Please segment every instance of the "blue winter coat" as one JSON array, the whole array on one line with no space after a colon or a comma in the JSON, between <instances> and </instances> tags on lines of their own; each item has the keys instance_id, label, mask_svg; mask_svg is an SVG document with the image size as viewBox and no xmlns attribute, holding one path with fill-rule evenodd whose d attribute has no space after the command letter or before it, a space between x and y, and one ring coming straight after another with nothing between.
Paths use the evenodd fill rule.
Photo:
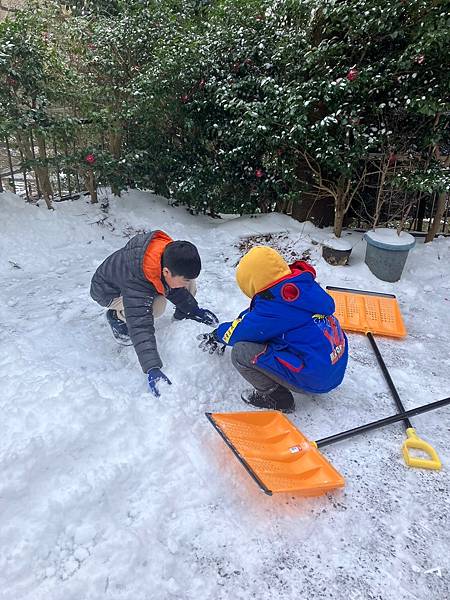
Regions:
<instances>
[{"instance_id":1,"label":"blue winter coat","mask_svg":"<svg viewBox=\"0 0 450 600\"><path fill-rule=\"evenodd\" d=\"M314 393L326 393L338 386L343 379L348 359L348 343L337 319L333 315L335 308L334 300L315 281L315 271L311 266L300 261L291 266L291 274L254 296L249 308L241 314L235 321L221 324L217 330L217 336L228 345L232 346L238 342L254 342L266 345L265 350L256 356L253 362L269 374L272 373L283 380L290 386Z\"/></svg>"}]
</instances>

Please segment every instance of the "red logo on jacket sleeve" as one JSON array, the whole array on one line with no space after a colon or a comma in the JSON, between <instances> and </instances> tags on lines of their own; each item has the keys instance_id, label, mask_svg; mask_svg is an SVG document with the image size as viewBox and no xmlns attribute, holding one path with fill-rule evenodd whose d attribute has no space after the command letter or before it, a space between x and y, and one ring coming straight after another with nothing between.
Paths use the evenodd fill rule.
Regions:
<instances>
[{"instance_id":1,"label":"red logo on jacket sleeve","mask_svg":"<svg viewBox=\"0 0 450 600\"><path fill-rule=\"evenodd\" d=\"M300 292L299 288L294 284L292 283L287 283L282 287L281 292L281 294L283 299L288 302L292 302L298 299Z\"/></svg>"}]
</instances>

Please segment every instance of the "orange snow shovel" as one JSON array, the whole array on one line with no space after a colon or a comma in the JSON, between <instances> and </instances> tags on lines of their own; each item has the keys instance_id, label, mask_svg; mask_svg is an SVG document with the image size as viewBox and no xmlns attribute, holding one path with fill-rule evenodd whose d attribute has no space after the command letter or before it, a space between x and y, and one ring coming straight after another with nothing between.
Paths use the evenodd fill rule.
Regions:
<instances>
[{"instance_id":1,"label":"orange snow shovel","mask_svg":"<svg viewBox=\"0 0 450 600\"><path fill-rule=\"evenodd\" d=\"M312 443L281 413L276 411L260 411L256 412L218 413L206 413L207 417L249 473L265 493L270 495L274 492L295 492L307 496L320 495L330 490L344 486L344 479L331 465Z\"/></svg>"},{"instance_id":2,"label":"orange snow shovel","mask_svg":"<svg viewBox=\"0 0 450 600\"><path fill-rule=\"evenodd\" d=\"M326 286L327 291L334 298L336 309L335 313L344 329L348 331L361 332L366 334L375 353L378 362L401 414L406 411L402 402L378 347L373 334L377 334L399 338L406 336L406 329L404 325L399 306L395 295L343 288ZM405 462L408 466L436 470L441 469L441 462L437 453L431 445L419 437L410 420L406 417L404 421L406 428L407 439L403 442L402 451ZM428 459L410 455L410 450L418 450L428 454Z\"/></svg>"},{"instance_id":3,"label":"orange snow shovel","mask_svg":"<svg viewBox=\"0 0 450 600\"><path fill-rule=\"evenodd\" d=\"M344 478L327 460L318 450L323 447L371 430L386 426L412 416L442 407L450 403L450 397L397 414L315 441L311 441L291 423L287 417L276 411L265 411L226 413L204 413L236 457L254 480L267 495L282 492L289 492L304 496L316 496L344 486Z\"/></svg>"}]
</instances>

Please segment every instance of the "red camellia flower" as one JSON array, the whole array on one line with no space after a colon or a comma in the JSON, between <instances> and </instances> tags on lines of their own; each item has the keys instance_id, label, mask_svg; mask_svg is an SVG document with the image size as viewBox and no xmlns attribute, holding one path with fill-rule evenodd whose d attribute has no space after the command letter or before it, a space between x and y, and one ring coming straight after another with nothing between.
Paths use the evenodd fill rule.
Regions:
<instances>
[{"instance_id":1,"label":"red camellia flower","mask_svg":"<svg viewBox=\"0 0 450 600\"><path fill-rule=\"evenodd\" d=\"M95 164L96 160L94 154L90 153L86 155L85 159L87 163L91 165Z\"/></svg>"},{"instance_id":2,"label":"red camellia flower","mask_svg":"<svg viewBox=\"0 0 450 600\"><path fill-rule=\"evenodd\" d=\"M205 83L206 83L204 79L201 79L198 85L199 85L199 88L202 89L205 87Z\"/></svg>"},{"instance_id":3,"label":"red camellia flower","mask_svg":"<svg viewBox=\"0 0 450 600\"><path fill-rule=\"evenodd\" d=\"M186 95L182 95L181 98L181 102L183 103L187 103L188 99L188 96Z\"/></svg>"},{"instance_id":4,"label":"red camellia flower","mask_svg":"<svg viewBox=\"0 0 450 600\"><path fill-rule=\"evenodd\" d=\"M258 178L262 178L264 175L264 173L262 169L256 169L255 174L256 177Z\"/></svg>"},{"instance_id":5,"label":"red camellia flower","mask_svg":"<svg viewBox=\"0 0 450 600\"><path fill-rule=\"evenodd\" d=\"M388 165L391 166L395 165L395 164L397 161L397 156L395 152L391 152L388 159Z\"/></svg>"},{"instance_id":6,"label":"red camellia flower","mask_svg":"<svg viewBox=\"0 0 450 600\"><path fill-rule=\"evenodd\" d=\"M351 68L348 73L346 77L349 81L353 81L357 79L359 74L356 68Z\"/></svg>"}]
</instances>

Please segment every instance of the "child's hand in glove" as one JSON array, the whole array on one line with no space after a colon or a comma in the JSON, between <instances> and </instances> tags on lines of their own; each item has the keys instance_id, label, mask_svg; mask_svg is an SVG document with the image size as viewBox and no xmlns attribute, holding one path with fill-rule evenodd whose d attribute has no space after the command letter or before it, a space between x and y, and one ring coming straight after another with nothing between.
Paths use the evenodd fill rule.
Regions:
<instances>
[{"instance_id":1,"label":"child's hand in glove","mask_svg":"<svg viewBox=\"0 0 450 600\"><path fill-rule=\"evenodd\" d=\"M196 310L188 314L186 318L212 326L217 325L219 321L216 315L212 311L198 307Z\"/></svg>"},{"instance_id":2,"label":"child's hand in glove","mask_svg":"<svg viewBox=\"0 0 450 600\"><path fill-rule=\"evenodd\" d=\"M216 337L216 329L212 332L198 335L197 338L200 342L199 346L204 352L208 352L210 354L214 354L223 355L226 347L226 345Z\"/></svg>"},{"instance_id":3,"label":"child's hand in glove","mask_svg":"<svg viewBox=\"0 0 450 600\"><path fill-rule=\"evenodd\" d=\"M148 371L148 379L149 391L156 397L160 397L160 392L158 388L158 382L162 381L171 385L171 381L167 377L159 368L153 368Z\"/></svg>"},{"instance_id":4,"label":"child's hand in glove","mask_svg":"<svg viewBox=\"0 0 450 600\"><path fill-rule=\"evenodd\" d=\"M188 319L192 320L208 325L213 326L217 325L219 321L216 315L212 311L198 307L190 312L186 313L182 312L178 307L175 311L174 316L174 320L181 320Z\"/></svg>"}]
</instances>

